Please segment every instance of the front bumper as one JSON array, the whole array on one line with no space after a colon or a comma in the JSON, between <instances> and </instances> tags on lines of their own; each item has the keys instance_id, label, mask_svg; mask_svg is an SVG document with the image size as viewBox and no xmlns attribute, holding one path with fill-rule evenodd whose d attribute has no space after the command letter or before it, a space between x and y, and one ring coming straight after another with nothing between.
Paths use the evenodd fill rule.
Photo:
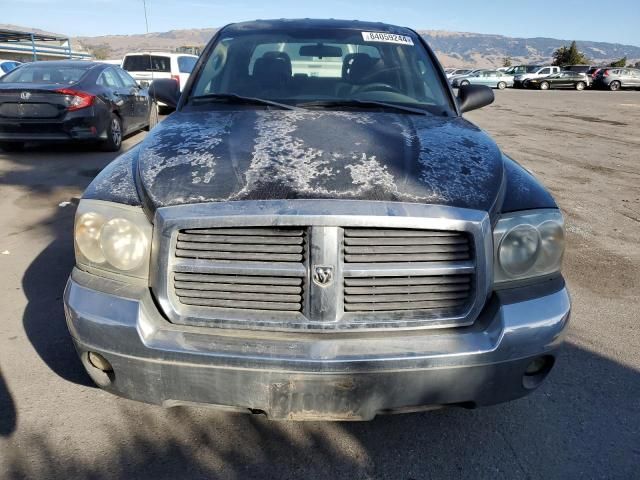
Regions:
<instances>
[{"instance_id":1,"label":"front bumper","mask_svg":"<svg viewBox=\"0 0 640 480\"><path fill-rule=\"evenodd\" d=\"M499 292L493 295L473 326L458 328L367 333L289 333L192 327L171 324L159 312L147 287L134 288L75 269L68 283L64 298L68 326L83 364L96 383L112 393L136 400L168 406L191 404L265 413L273 419L320 419L369 420L379 413L411 411L447 405L489 405L521 397L539 385L548 371L541 374L540 382L523 376L531 361L544 356L552 366L554 353L560 344L570 316L570 300L562 277L539 285ZM114 371L106 373L92 366L88 359L88 352L100 353L112 366Z\"/></svg>"}]
</instances>

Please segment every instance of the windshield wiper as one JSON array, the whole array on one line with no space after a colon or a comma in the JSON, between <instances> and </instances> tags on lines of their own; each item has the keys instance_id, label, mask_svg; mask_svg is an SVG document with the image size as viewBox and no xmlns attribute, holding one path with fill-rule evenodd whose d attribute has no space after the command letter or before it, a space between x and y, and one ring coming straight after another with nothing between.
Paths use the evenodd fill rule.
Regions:
<instances>
[{"instance_id":1,"label":"windshield wiper","mask_svg":"<svg viewBox=\"0 0 640 480\"><path fill-rule=\"evenodd\" d=\"M351 107L368 109L366 108L385 108L414 114L425 115L430 114L425 110L417 108L377 101L348 99L350 100L323 100L308 102L297 104L298 107L324 107L328 108L335 107Z\"/></svg>"},{"instance_id":2,"label":"windshield wiper","mask_svg":"<svg viewBox=\"0 0 640 480\"><path fill-rule=\"evenodd\" d=\"M196 103L200 103L215 102L231 104L262 105L277 107L277 108L289 110L296 110L295 106L260 98L248 97L230 93L216 93L212 94L208 94L196 96L191 98L190 101Z\"/></svg>"}]
</instances>

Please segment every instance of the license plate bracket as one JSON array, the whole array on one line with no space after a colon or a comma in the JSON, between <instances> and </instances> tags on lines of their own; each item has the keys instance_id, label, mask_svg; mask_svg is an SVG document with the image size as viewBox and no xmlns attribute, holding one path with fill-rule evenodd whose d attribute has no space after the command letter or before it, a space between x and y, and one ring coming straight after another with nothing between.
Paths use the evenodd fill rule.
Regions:
<instances>
[{"instance_id":1,"label":"license plate bracket","mask_svg":"<svg viewBox=\"0 0 640 480\"><path fill-rule=\"evenodd\" d=\"M344 420L361 420L367 416L362 410L363 399L367 399L368 389L351 378L343 378L329 379L325 377L316 379L296 379L281 383L275 383L270 386L270 407L269 416L274 419L309 420L323 419Z\"/></svg>"}]
</instances>

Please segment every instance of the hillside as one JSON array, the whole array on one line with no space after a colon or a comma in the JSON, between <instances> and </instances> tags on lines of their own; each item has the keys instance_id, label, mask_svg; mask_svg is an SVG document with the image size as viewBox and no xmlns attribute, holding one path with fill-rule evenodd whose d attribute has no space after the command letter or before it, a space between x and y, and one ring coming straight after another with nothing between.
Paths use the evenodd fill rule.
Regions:
<instances>
[{"instance_id":1,"label":"hillside","mask_svg":"<svg viewBox=\"0 0 640 480\"><path fill-rule=\"evenodd\" d=\"M565 40L541 37L531 38L519 38L494 35L470 33L421 30L419 32L437 53L442 63L448 66L476 65L480 67L489 66L500 66L505 57L509 57L515 63L546 62L550 60L554 51L561 46L570 44L571 40ZM640 60L640 47L603 42L577 40L577 47L595 64L607 63L627 56L629 62Z\"/></svg>"},{"instance_id":2,"label":"hillside","mask_svg":"<svg viewBox=\"0 0 640 480\"><path fill-rule=\"evenodd\" d=\"M465 66L476 66L481 67L500 66L504 58L508 57L515 63L549 62L554 50L564 45L568 45L571 40L538 37L534 38L520 38L498 35L430 30L418 30L425 38L436 52L443 65L452 67ZM204 46L215 32L216 28L175 30L145 34L99 36L71 38L75 47L81 46L88 51L98 47L107 47L110 58L119 58L128 51L143 50L167 50L172 51L181 46ZM577 40L578 47L595 64L607 63L625 56L632 63L640 60L640 47L612 43ZM25 27L8 26L0 25L0 28L29 29Z\"/></svg>"}]
</instances>

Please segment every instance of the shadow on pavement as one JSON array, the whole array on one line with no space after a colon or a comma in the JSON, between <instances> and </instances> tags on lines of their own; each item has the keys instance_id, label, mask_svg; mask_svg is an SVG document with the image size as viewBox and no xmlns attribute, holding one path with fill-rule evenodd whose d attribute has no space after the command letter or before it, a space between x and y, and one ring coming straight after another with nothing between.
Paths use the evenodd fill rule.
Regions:
<instances>
[{"instance_id":1,"label":"shadow on pavement","mask_svg":"<svg viewBox=\"0 0 640 480\"><path fill-rule=\"evenodd\" d=\"M55 239L34 258L24 273L22 280L22 288L28 302L23 314L24 330L37 353L52 370L64 379L85 385L93 385L78 360L65 323L62 301L64 286L74 264L73 241L73 221L77 202L83 191L99 171L119 154L93 151L85 145L28 145L24 152L10 154L11 168L0 177L0 185L11 185L27 191L14 202L17 211L52 209L52 214L45 220L27 226L13 235L33 231L32 235L46 235ZM64 207L57 206L62 201L71 203Z\"/></svg>"},{"instance_id":2,"label":"shadow on pavement","mask_svg":"<svg viewBox=\"0 0 640 480\"><path fill-rule=\"evenodd\" d=\"M0 436L8 436L15 430L17 421L17 414L15 404L12 395L4 378L1 369L0 371Z\"/></svg>"},{"instance_id":3,"label":"shadow on pavement","mask_svg":"<svg viewBox=\"0 0 640 480\"><path fill-rule=\"evenodd\" d=\"M549 382L529 397L507 404L470 411L456 409L383 417L364 423L337 423L323 422L301 423L275 422L256 416L223 413L205 409L178 407L170 410L121 400L118 415L112 416L97 430L91 445L56 443L44 431L28 432L20 446L11 446L7 452L8 478L71 478L186 478L394 478L408 479L437 478L637 478L640 449L638 442L640 376L638 372L568 344ZM593 382L593 378L603 379L602 383ZM82 456L73 455L82 448Z\"/></svg>"}]
</instances>

